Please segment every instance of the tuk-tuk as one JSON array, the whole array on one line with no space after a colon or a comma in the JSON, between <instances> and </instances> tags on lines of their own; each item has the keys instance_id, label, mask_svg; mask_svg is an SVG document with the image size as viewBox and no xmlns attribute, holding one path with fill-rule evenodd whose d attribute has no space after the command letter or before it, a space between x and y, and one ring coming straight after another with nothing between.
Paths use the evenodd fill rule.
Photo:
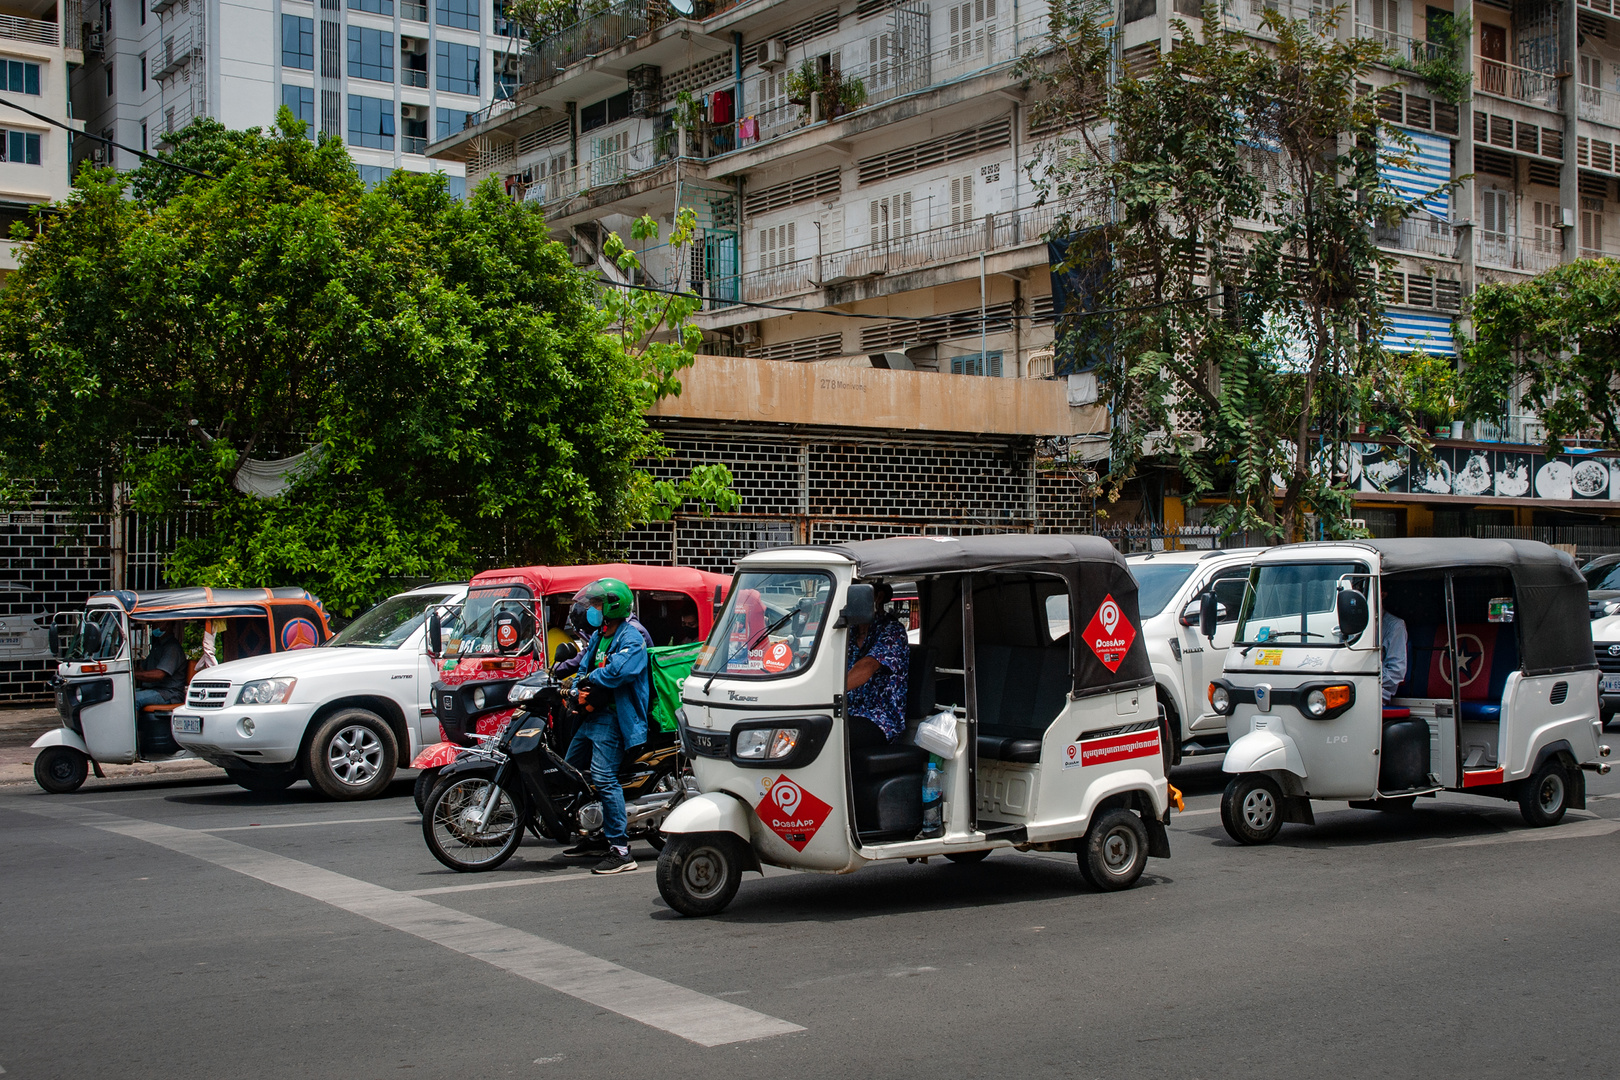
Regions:
<instances>
[{"instance_id":1,"label":"tuk-tuk","mask_svg":"<svg viewBox=\"0 0 1620 1080\"><path fill-rule=\"evenodd\" d=\"M581 646L566 622L576 592L602 577L620 578L632 589L637 617L652 636L655 647L706 639L731 579L688 567L614 564L555 567L539 566L489 570L473 577L463 605L428 620L428 652L440 660L441 673L433 688L432 703L445 741L424 748L410 764L420 771L416 794L421 807L439 770L476 742L475 735L496 735L516 708L507 702L507 685L549 666L559 645Z\"/></svg>"},{"instance_id":2,"label":"tuk-tuk","mask_svg":"<svg viewBox=\"0 0 1620 1080\"><path fill-rule=\"evenodd\" d=\"M1168 857L1168 799L1152 670L1140 635L1135 583L1122 557L1100 537L1018 534L971 537L909 537L756 552L740 561L726 607L683 690L680 734L699 793L680 804L662 826L668 842L657 865L660 892L673 909L687 915L713 915L733 900L743 871L771 865L824 873L849 873L877 860L943 858L975 863L998 849L1076 852L1082 875L1100 890L1122 889L1138 881L1148 856ZM884 745L853 734L871 723L845 707L850 658L884 633L904 658L904 732ZM878 606L876 586L914 580L919 640L906 644L904 624Z\"/></svg>"},{"instance_id":3,"label":"tuk-tuk","mask_svg":"<svg viewBox=\"0 0 1620 1080\"><path fill-rule=\"evenodd\" d=\"M48 793L67 793L83 785L91 768L102 777L102 765L192 757L174 740L170 716L182 703L148 705L136 713L133 673L148 650L150 624L207 620L214 638L214 657L217 662L318 646L331 635L320 600L297 588L214 589L201 587L146 592L118 591L92 594L82 612L58 612L49 631L51 652L61 660L54 685L57 710L65 723L36 740L35 779ZM190 660L185 676L188 683L198 662Z\"/></svg>"},{"instance_id":4,"label":"tuk-tuk","mask_svg":"<svg viewBox=\"0 0 1620 1080\"><path fill-rule=\"evenodd\" d=\"M1443 790L1515 800L1530 826L1549 826L1586 802L1583 770L1607 773L1609 748L1600 744L1599 674L1590 636L1585 582L1568 554L1532 541L1440 538L1313 543L1276 548L1260 555L1253 565L1222 677L1209 684L1210 706L1227 717L1230 746L1222 768L1233 776L1222 797L1221 814L1227 833L1244 845L1273 841L1284 822L1314 824L1311 799L1348 800L1355 808L1403 810ZM1214 597L1205 597L1201 630L1208 637L1214 630Z\"/></svg>"}]
</instances>

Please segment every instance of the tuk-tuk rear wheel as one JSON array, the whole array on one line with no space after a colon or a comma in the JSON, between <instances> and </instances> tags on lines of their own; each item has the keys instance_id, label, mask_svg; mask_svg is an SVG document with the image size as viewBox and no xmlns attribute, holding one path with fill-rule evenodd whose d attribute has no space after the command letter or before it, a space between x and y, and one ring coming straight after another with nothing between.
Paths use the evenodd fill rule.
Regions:
<instances>
[{"instance_id":1,"label":"tuk-tuk rear wheel","mask_svg":"<svg viewBox=\"0 0 1620 1080\"><path fill-rule=\"evenodd\" d=\"M49 793L58 794L71 793L83 785L87 778L89 769L89 759L77 750L66 746L52 746L42 749L35 759L33 769L36 781L42 789Z\"/></svg>"},{"instance_id":2,"label":"tuk-tuk rear wheel","mask_svg":"<svg viewBox=\"0 0 1620 1080\"><path fill-rule=\"evenodd\" d=\"M1520 813L1531 827L1550 827L1562 819L1568 807L1569 795L1569 782L1563 765L1555 756L1547 760L1527 779L1523 781L1519 793Z\"/></svg>"},{"instance_id":3,"label":"tuk-tuk rear wheel","mask_svg":"<svg viewBox=\"0 0 1620 1080\"><path fill-rule=\"evenodd\" d=\"M686 916L700 917L718 914L732 901L739 887L743 868L741 840L731 833L707 833L703 834L681 834L669 837L657 863L657 881L660 894L672 909Z\"/></svg>"},{"instance_id":4,"label":"tuk-tuk rear wheel","mask_svg":"<svg viewBox=\"0 0 1620 1080\"><path fill-rule=\"evenodd\" d=\"M1149 840L1146 828L1137 813L1115 807L1094 818L1078 857L1080 871L1089 884L1102 891L1114 891L1127 888L1136 883L1145 869Z\"/></svg>"}]
</instances>

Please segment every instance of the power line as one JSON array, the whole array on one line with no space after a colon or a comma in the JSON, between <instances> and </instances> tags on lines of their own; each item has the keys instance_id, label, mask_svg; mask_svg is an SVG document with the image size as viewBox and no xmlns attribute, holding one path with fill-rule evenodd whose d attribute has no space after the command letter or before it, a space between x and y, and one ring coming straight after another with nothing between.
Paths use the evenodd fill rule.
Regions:
<instances>
[{"instance_id":1,"label":"power line","mask_svg":"<svg viewBox=\"0 0 1620 1080\"><path fill-rule=\"evenodd\" d=\"M78 130L62 122L24 107L4 98L0 98L0 103L45 123L68 132L73 135L87 138L135 155L141 159L162 165L202 179L215 180L219 179L210 174L183 166L157 155L122 145L109 138Z\"/></svg>"}]
</instances>

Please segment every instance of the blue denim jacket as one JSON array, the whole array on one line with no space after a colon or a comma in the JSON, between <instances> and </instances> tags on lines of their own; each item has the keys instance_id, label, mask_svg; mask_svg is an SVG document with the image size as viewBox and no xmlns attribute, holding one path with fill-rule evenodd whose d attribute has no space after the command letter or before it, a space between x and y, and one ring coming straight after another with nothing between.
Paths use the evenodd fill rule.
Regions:
<instances>
[{"instance_id":1,"label":"blue denim jacket","mask_svg":"<svg viewBox=\"0 0 1620 1080\"><path fill-rule=\"evenodd\" d=\"M638 624L626 619L619 627L610 642L607 660L602 667L587 671L577 678L579 683L612 692L617 723L626 749L645 743L647 737L650 695L649 657L645 640ZM595 657L601 635L599 630L592 634L583 653L582 668L588 668L591 658Z\"/></svg>"}]
</instances>

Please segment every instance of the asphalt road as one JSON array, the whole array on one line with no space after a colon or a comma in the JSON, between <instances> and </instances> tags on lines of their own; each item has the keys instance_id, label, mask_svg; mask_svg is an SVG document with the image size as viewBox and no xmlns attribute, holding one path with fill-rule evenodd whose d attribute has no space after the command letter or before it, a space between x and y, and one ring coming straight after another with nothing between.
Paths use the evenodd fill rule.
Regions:
<instances>
[{"instance_id":1,"label":"asphalt road","mask_svg":"<svg viewBox=\"0 0 1620 1080\"><path fill-rule=\"evenodd\" d=\"M1591 807L1546 831L1525 829L1514 805L1448 795L1400 816L1319 804L1316 828L1288 825L1274 847L1239 849L1220 829L1218 764L1179 769L1189 809L1172 823L1173 859L1154 861L1136 890L1103 896L1086 890L1072 857L1001 852L978 866L892 864L838 879L782 872L747 876L735 904L718 919L682 920L659 900L646 850L638 873L595 879L532 839L500 872L457 877L428 855L406 782L378 802L326 804L301 784L279 796L257 796L211 780L95 782L75 796L48 796L25 784L0 789L0 1069L10 1077L662 1077L1223 1076L1608 1076L1620 1071L1620 1028L1611 1022L1620 837L1620 775L1590 779Z\"/></svg>"}]
</instances>

